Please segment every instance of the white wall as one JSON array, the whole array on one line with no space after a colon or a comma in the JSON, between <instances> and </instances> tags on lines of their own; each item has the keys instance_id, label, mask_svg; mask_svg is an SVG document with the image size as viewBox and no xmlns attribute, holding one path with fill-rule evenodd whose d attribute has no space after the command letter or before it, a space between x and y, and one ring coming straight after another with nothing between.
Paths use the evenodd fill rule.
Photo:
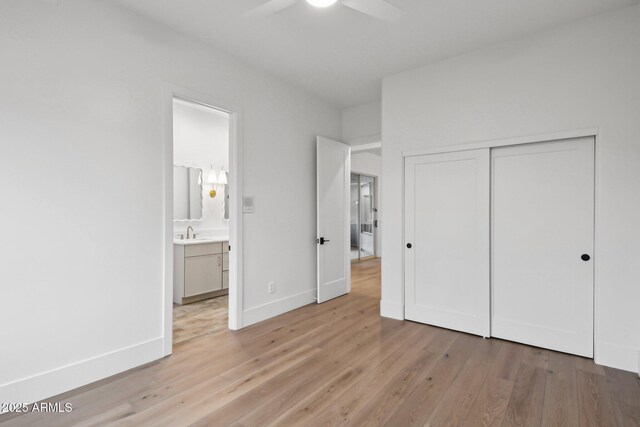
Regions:
<instances>
[{"instance_id":1,"label":"white wall","mask_svg":"<svg viewBox=\"0 0 640 427\"><path fill-rule=\"evenodd\" d=\"M364 152L353 151L351 157L351 169L352 171L380 177L382 173L382 162L381 155L375 152L363 151Z\"/></svg>"},{"instance_id":2,"label":"white wall","mask_svg":"<svg viewBox=\"0 0 640 427\"><path fill-rule=\"evenodd\" d=\"M224 186L216 186L217 194L213 199L209 195L212 186L206 182L212 165L216 174L220 172L220 167L229 172L229 114L211 108L180 100L174 100L173 121L174 164L178 165L198 168L203 170L202 202L202 219L190 221L174 221L174 233L183 235L190 224L198 232L204 232L213 235L228 235L229 229L229 223L224 218Z\"/></svg>"},{"instance_id":3,"label":"white wall","mask_svg":"<svg viewBox=\"0 0 640 427\"><path fill-rule=\"evenodd\" d=\"M382 251L382 222L380 218L381 202L379 198L381 194L382 176L382 163L380 154L371 152L352 152L351 159L351 168L352 172L356 172L374 176L377 176L376 189L376 205L378 209L378 227L376 231L376 255L380 258Z\"/></svg>"},{"instance_id":4,"label":"white wall","mask_svg":"<svg viewBox=\"0 0 640 427\"><path fill-rule=\"evenodd\" d=\"M256 213L244 216L245 318L256 320L314 300L316 279L315 210L315 135L341 138L341 112L216 50L142 18L108 2L93 0L61 0L55 3L36 0L7 0L0 2L0 124L2 139L0 146L0 191L3 201L0 218L5 227L0 244L0 299L3 303L0 312L0 402L27 402L46 397L155 359L162 355L163 297L163 161L162 82L169 82L243 108L244 194L255 196ZM277 283L275 295L267 294L267 282Z\"/></svg>"},{"instance_id":5,"label":"white wall","mask_svg":"<svg viewBox=\"0 0 640 427\"><path fill-rule=\"evenodd\" d=\"M385 79L383 85L383 143L382 152L384 176L382 213L385 226L383 234L382 313L395 318L403 315L402 263L403 243L402 189L403 151L424 148L593 127L599 127L600 133L597 144L597 189L595 354L598 363L635 371L637 367L640 344L640 267L640 141L640 6L628 8L525 38L498 45Z\"/></svg>"},{"instance_id":6,"label":"white wall","mask_svg":"<svg viewBox=\"0 0 640 427\"><path fill-rule=\"evenodd\" d=\"M342 141L351 145L356 145L375 142L380 142L381 136L381 109L382 109L380 101L369 103L349 108L342 110Z\"/></svg>"}]
</instances>

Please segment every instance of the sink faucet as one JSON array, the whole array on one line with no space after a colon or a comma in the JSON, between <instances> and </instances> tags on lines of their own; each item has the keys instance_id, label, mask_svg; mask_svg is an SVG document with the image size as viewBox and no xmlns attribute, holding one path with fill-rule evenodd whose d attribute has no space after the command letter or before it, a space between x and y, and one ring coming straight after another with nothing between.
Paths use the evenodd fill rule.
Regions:
<instances>
[{"instance_id":1,"label":"sink faucet","mask_svg":"<svg viewBox=\"0 0 640 427\"><path fill-rule=\"evenodd\" d=\"M188 240L190 237L190 232L194 232L194 230L192 226L188 226L186 233L186 239Z\"/></svg>"}]
</instances>

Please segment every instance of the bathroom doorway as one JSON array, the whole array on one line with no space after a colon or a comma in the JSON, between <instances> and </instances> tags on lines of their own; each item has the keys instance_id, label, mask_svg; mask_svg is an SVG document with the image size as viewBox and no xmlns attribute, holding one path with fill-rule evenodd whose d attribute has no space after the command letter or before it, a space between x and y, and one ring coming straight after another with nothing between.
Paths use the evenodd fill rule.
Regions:
<instances>
[{"instance_id":1,"label":"bathroom doorway","mask_svg":"<svg viewBox=\"0 0 640 427\"><path fill-rule=\"evenodd\" d=\"M173 343L176 344L226 329L228 324L229 262L229 151L230 117L228 112L206 105L177 97L173 98L173 173L174 235L173 286Z\"/></svg>"},{"instance_id":2,"label":"bathroom doorway","mask_svg":"<svg viewBox=\"0 0 640 427\"><path fill-rule=\"evenodd\" d=\"M165 215L166 221L165 248L165 305L164 346L166 354L171 354L174 345L229 328L238 329L242 326L241 247L241 219L238 200L241 200L240 147L238 133L239 109L219 104L207 97L181 88L167 86L165 93L165 138L166 144L165 175Z\"/></svg>"},{"instance_id":3,"label":"bathroom doorway","mask_svg":"<svg viewBox=\"0 0 640 427\"><path fill-rule=\"evenodd\" d=\"M351 175L350 215L351 219L350 231L351 251L351 257L352 263L377 257L376 251L377 227L376 182L376 177L364 174L352 172Z\"/></svg>"}]
</instances>

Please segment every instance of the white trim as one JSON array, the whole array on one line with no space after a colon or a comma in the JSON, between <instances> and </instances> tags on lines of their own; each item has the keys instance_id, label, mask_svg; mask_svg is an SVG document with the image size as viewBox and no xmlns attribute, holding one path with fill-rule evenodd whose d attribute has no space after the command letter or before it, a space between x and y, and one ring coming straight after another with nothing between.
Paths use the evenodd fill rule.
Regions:
<instances>
[{"instance_id":1,"label":"white trim","mask_svg":"<svg viewBox=\"0 0 640 427\"><path fill-rule=\"evenodd\" d=\"M163 357L163 336L148 341L74 363L12 382L0 385L0 402L13 403L33 403L77 388L153 361ZM20 396L20 402L15 402L16 396Z\"/></svg>"},{"instance_id":2,"label":"white trim","mask_svg":"<svg viewBox=\"0 0 640 427\"><path fill-rule=\"evenodd\" d=\"M244 328L243 318L244 308L243 304L244 298L244 251L242 203L244 193L243 120L243 113L240 107L228 106L227 110L231 113L230 122L230 170L235 170L233 174L229 173L229 183L230 195L235 195L235 202L230 205L229 216L230 246L232 243L229 259L230 271L229 298L229 328L233 330ZM231 221L232 217L236 221Z\"/></svg>"},{"instance_id":3,"label":"white trim","mask_svg":"<svg viewBox=\"0 0 640 427\"><path fill-rule=\"evenodd\" d=\"M402 223L401 225L402 241L400 248L402 268L401 269L401 304L402 306L401 317L404 321L404 306L406 291L406 267L406 254L405 247L407 240L405 223L406 215L406 185L405 181L406 173L406 162L404 157L400 158L401 182L401 205L400 207L402 215L401 217ZM381 300L381 314L383 311L383 303ZM389 307L385 307L385 312L391 308ZM391 317L400 319L400 317L388 316Z\"/></svg>"},{"instance_id":4,"label":"white trim","mask_svg":"<svg viewBox=\"0 0 640 427\"><path fill-rule=\"evenodd\" d=\"M243 196L243 152L242 109L238 106L168 82L163 82L162 89L163 132L164 156L163 160L164 170L164 298L164 319L163 326L164 356L172 354L173 290L173 150L173 99L178 98L226 111L229 115L229 145L229 188L231 193L230 218L229 240L231 248L229 259L230 266L229 295L229 328L235 330L243 327L243 233L243 221L241 203Z\"/></svg>"},{"instance_id":5,"label":"white trim","mask_svg":"<svg viewBox=\"0 0 640 427\"><path fill-rule=\"evenodd\" d=\"M594 221L593 226L594 230L593 239L593 252L592 256L593 264L593 319L594 347L593 352L595 361L596 353L596 348L598 341L599 333L597 320L599 319L600 311L598 304L600 300L599 294L600 290L599 284L602 283L599 278L599 272L601 271L598 250L598 243L600 240L600 217L601 213L600 202L601 199L600 194L601 177L600 168L602 156L601 153L601 138L598 134L594 134Z\"/></svg>"},{"instance_id":6,"label":"white trim","mask_svg":"<svg viewBox=\"0 0 640 427\"><path fill-rule=\"evenodd\" d=\"M595 344L595 355L594 360L597 364L632 372L638 372L640 361L640 351L631 347L622 346L606 342L596 341Z\"/></svg>"},{"instance_id":7,"label":"white trim","mask_svg":"<svg viewBox=\"0 0 640 427\"><path fill-rule=\"evenodd\" d=\"M244 314L244 326L248 326L273 317L315 302L316 300L316 289L312 288L303 292L277 300L260 305L246 310Z\"/></svg>"},{"instance_id":8,"label":"white trim","mask_svg":"<svg viewBox=\"0 0 640 427\"><path fill-rule=\"evenodd\" d=\"M350 174L355 174L365 176L371 178L375 178L377 181L378 177L377 175L373 175L368 173L363 173L352 170L351 169Z\"/></svg>"},{"instance_id":9,"label":"white trim","mask_svg":"<svg viewBox=\"0 0 640 427\"><path fill-rule=\"evenodd\" d=\"M434 154L462 151L485 148L493 148L514 145L543 142L583 137L599 136L599 127L581 129L555 132L551 133L498 139L458 144L415 150L406 151L401 154L405 157Z\"/></svg>"},{"instance_id":10,"label":"white trim","mask_svg":"<svg viewBox=\"0 0 640 427\"><path fill-rule=\"evenodd\" d=\"M372 150L378 149L382 147L382 143L380 142L374 142L372 143L363 144L357 145L351 145L351 152L353 153Z\"/></svg>"},{"instance_id":11,"label":"white trim","mask_svg":"<svg viewBox=\"0 0 640 427\"><path fill-rule=\"evenodd\" d=\"M383 317L395 319L400 320L405 320L404 313L404 305L400 303L389 302L382 300L380 302L380 315Z\"/></svg>"}]
</instances>

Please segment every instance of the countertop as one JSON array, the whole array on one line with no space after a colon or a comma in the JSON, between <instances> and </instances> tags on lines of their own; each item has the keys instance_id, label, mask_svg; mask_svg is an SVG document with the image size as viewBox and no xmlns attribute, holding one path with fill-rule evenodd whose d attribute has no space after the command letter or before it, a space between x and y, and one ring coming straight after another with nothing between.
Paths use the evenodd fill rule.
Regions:
<instances>
[{"instance_id":1,"label":"countertop","mask_svg":"<svg viewBox=\"0 0 640 427\"><path fill-rule=\"evenodd\" d=\"M186 246L187 245L193 245L210 243L227 242L230 238L227 236L220 237L199 237L195 239L174 239L174 244Z\"/></svg>"}]
</instances>

